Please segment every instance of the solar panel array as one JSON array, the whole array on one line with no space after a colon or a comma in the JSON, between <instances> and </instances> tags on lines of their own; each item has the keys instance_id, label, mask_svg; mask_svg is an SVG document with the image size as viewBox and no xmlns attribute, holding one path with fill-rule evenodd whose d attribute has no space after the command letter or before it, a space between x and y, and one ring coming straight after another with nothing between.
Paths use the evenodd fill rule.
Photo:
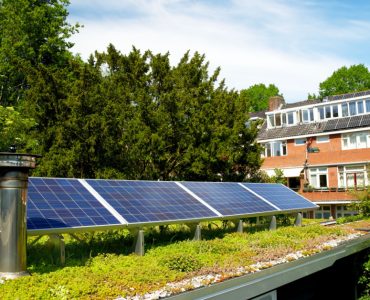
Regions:
<instances>
[{"instance_id":1,"label":"solar panel array","mask_svg":"<svg viewBox=\"0 0 370 300\"><path fill-rule=\"evenodd\" d=\"M108 180L86 180L89 185L95 190L121 215L130 223L158 222L160 221L197 219L211 217L216 217L217 215L198 201L174 182L132 181Z\"/></svg>"},{"instance_id":2,"label":"solar panel array","mask_svg":"<svg viewBox=\"0 0 370 300\"><path fill-rule=\"evenodd\" d=\"M366 91L359 92L353 93L344 94L340 95L330 96L327 98L331 101L347 99L358 97L369 95L370 95L370 90L368 90Z\"/></svg>"},{"instance_id":3,"label":"solar panel array","mask_svg":"<svg viewBox=\"0 0 370 300\"><path fill-rule=\"evenodd\" d=\"M324 131L328 132L329 131L330 131L353 128L370 126L370 114L363 114L365 115L360 115L348 117L337 119L328 120L325 125Z\"/></svg>"},{"instance_id":4,"label":"solar panel array","mask_svg":"<svg viewBox=\"0 0 370 300\"><path fill-rule=\"evenodd\" d=\"M277 211L277 209L269 204L263 201L257 196L254 194L249 192L241 186L236 183L206 182L182 182L181 184L188 188L207 203L213 207L224 216L241 215L256 213L261 213L271 211Z\"/></svg>"},{"instance_id":5,"label":"solar panel array","mask_svg":"<svg viewBox=\"0 0 370 300\"><path fill-rule=\"evenodd\" d=\"M56 231L61 232L68 232L78 230L120 227L125 226L137 227L143 225L149 225L188 222L196 222L215 219L244 217L316 209L316 205L282 185L237 183L140 181L76 179L35 178L30 177L29 182L27 216L28 233L38 234Z\"/></svg>"}]
</instances>

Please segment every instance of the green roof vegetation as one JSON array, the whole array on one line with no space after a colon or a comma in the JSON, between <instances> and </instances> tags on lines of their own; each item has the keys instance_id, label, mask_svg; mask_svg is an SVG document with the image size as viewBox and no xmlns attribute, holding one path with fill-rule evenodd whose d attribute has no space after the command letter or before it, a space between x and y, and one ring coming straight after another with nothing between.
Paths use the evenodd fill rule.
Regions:
<instances>
[{"instance_id":1,"label":"green roof vegetation","mask_svg":"<svg viewBox=\"0 0 370 300\"><path fill-rule=\"evenodd\" d=\"M239 275L241 266L244 270L256 271L256 263L267 262L258 268L270 267L269 262L288 255L299 251L303 257L331 248L328 246L319 248L324 242L344 237L354 231L347 226L324 227L317 224L301 227L288 226L279 228L275 231L259 230L255 225L247 229L248 233L234 233L232 226L220 223L203 224L202 236L205 240L191 241L193 232L181 225L146 229L146 252L144 257L128 254L134 238L127 231L119 231L99 233L78 234L79 241L66 235L66 266L61 268L57 253L57 248L45 237L28 247L28 265L32 276L7 281L0 286L0 299L111 299L145 294L161 289L169 289L169 284L202 275L217 274L218 282ZM191 285L179 288L173 284L171 294L193 288ZM204 281L205 285L211 283Z\"/></svg>"}]
</instances>

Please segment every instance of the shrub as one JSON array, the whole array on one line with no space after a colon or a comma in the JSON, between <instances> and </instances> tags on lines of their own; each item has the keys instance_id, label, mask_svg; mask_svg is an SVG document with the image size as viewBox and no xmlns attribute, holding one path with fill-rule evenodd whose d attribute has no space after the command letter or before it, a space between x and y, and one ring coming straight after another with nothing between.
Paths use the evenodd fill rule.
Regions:
<instances>
[{"instance_id":1,"label":"shrub","mask_svg":"<svg viewBox=\"0 0 370 300\"><path fill-rule=\"evenodd\" d=\"M194 255L183 253L179 254L174 254L166 258L162 261L162 264L169 268L170 270L174 270L182 272L190 272L199 270L202 266L202 264L199 259L197 259Z\"/></svg>"}]
</instances>

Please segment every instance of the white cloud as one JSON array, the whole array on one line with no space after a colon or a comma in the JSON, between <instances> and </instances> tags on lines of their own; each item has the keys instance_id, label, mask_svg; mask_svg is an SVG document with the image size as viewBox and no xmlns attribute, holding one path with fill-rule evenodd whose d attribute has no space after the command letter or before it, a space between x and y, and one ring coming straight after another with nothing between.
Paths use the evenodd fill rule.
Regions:
<instances>
[{"instance_id":1,"label":"white cloud","mask_svg":"<svg viewBox=\"0 0 370 300\"><path fill-rule=\"evenodd\" d=\"M170 51L172 64L176 64L184 53L188 50L205 53L212 69L221 66L221 77L226 77L226 84L231 88L242 89L258 83L275 84L284 95L287 101L305 100L308 92L317 92L319 83L327 78L335 70L342 66L357 63L327 50L335 47L330 44L363 35L369 24L363 21L348 21L348 28L337 28L321 16L314 5L291 6L281 1L248 1L236 0L215 5L211 1L205 2L180 0L176 1L157 1L135 0L117 1L109 0L104 2L95 0L87 2L77 1L72 4L76 12L83 10L88 5L94 5L95 19L90 18L88 14L72 15L72 20L85 24L80 33L71 38L75 43L74 51L82 54L83 59L96 50L104 51L110 42L123 53L130 52L132 45L144 51L149 49L156 53Z\"/></svg>"}]
</instances>

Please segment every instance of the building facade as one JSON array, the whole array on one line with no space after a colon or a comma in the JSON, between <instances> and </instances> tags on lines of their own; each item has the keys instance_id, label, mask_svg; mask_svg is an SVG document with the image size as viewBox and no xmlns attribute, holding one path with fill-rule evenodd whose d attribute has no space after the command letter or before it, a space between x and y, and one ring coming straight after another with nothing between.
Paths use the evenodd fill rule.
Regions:
<instances>
[{"instance_id":1,"label":"building facade","mask_svg":"<svg viewBox=\"0 0 370 300\"><path fill-rule=\"evenodd\" d=\"M306 198L319 205L320 209L314 212L309 213L309 217L322 218L336 218L356 214L348 206L354 199L353 190L364 190L370 183L369 167L370 163L370 91L328 97L323 100L310 100L294 103L285 103L282 97L271 97L269 104L269 110L265 112L264 122L260 129L257 140L264 148L262 155L264 159L262 170L266 171L268 175L273 176L276 169L281 169L284 173L289 187L299 192ZM254 116L261 116L260 112Z\"/></svg>"}]
</instances>

